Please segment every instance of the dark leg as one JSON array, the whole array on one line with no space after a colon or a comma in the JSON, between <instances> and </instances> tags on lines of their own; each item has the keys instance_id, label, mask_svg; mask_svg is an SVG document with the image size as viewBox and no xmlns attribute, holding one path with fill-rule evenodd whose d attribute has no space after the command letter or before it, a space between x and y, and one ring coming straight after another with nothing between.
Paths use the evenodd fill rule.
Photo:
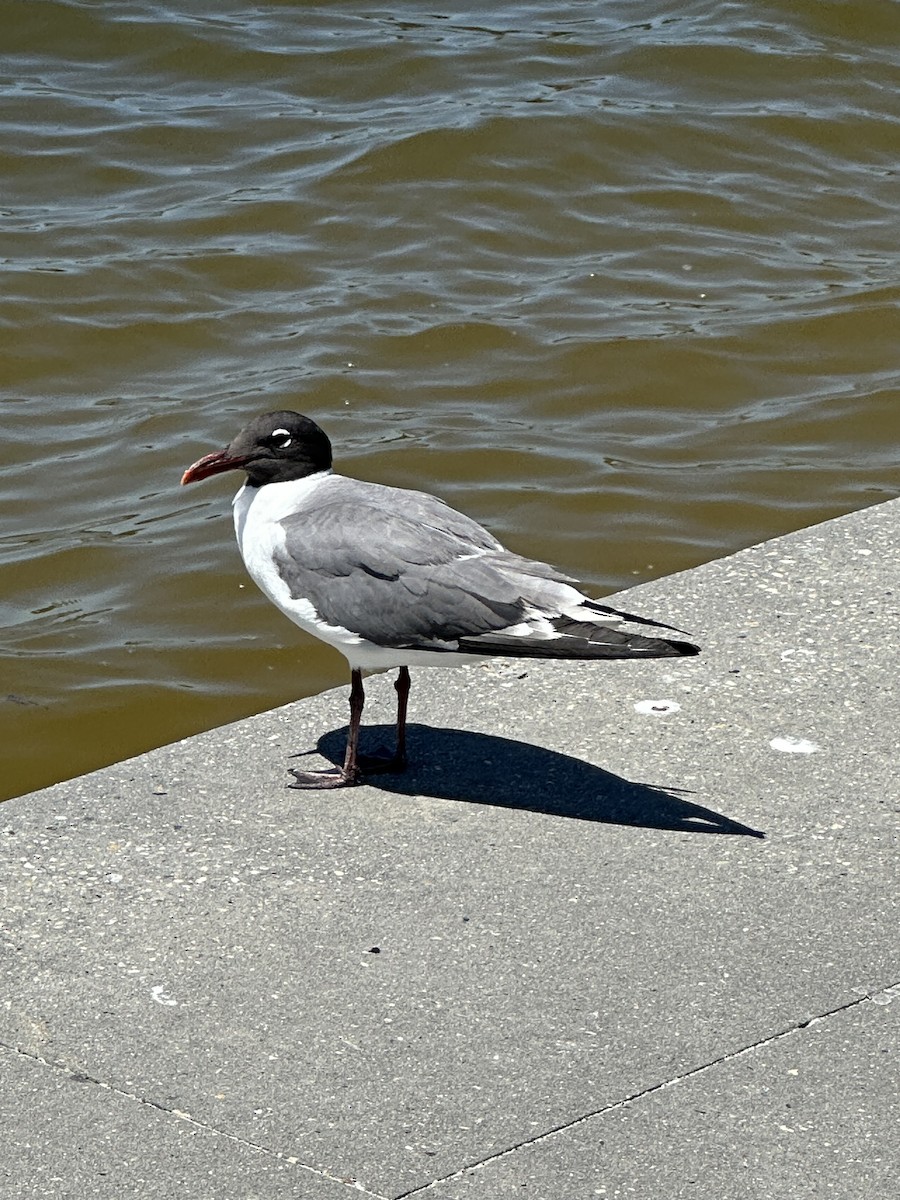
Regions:
<instances>
[{"instance_id":1,"label":"dark leg","mask_svg":"<svg viewBox=\"0 0 900 1200\"><path fill-rule=\"evenodd\" d=\"M398 699L397 712L397 745L395 757L398 770L405 768L407 764L406 747L406 729L407 703L411 685L409 672L407 667L403 666L399 670L398 676L394 684Z\"/></svg>"},{"instance_id":2,"label":"dark leg","mask_svg":"<svg viewBox=\"0 0 900 1200\"><path fill-rule=\"evenodd\" d=\"M397 744L395 753L391 755L386 751L372 755L358 755L358 766L362 773L367 774L401 772L406 768L407 762L405 745L407 702L410 689L410 678L408 668L401 667L394 685L397 695Z\"/></svg>"},{"instance_id":3,"label":"dark leg","mask_svg":"<svg viewBox=\"0 0 900 1200\"><path fill-rule=\"evenodd\" d=\"M340 771L308 772L291 769L290 773L295 777L296 782L287 786L298 789L331 789L354 785L362 782L362 771L358 763L357 753L361 720L365 699L361 670L354 668L351 672L350 717L344 763Z\"/></svg>"},{"instance_id":4,"label":"dark leg","mask_svg":"<svg viewBox=\"0 0 900 1200\"><path fill-rule=\"evenodd\" d=\"M411 684L408 667L400 667L394 686L397 694L397 747L393 756L359 756L358 749L361 720L365 699L361 669L351 670L350 717L344 763L340 771L306 772L295 769L290 770L296 781L288 787L305 790L332 789L359 784L365 775L401 771L406 768L406 725L408 697Z\"/></svg>"}]
</instances>

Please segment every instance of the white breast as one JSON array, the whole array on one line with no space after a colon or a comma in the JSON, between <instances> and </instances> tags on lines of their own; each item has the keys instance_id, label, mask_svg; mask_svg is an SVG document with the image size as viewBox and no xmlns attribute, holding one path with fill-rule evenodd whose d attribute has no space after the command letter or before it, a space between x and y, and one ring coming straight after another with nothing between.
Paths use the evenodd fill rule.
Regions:
<instances>
[{"instance_id":1,"label":"white breast","mask_svg":"<svg viewBox=\"0 0 900 1200\"><path fill-rule=\"evenodd\" d=\"M299 627L341 651L353 665L368 665L370 643L343 627L329 625L320 618L311 602L306 597L293 597L276 567L276 555L284 555L286 546L285 532L280 522L320 489L328 489L330 480L336 479L329 470L300 480L268 484L258 488L243 486L234 497L233 506L235 529L238 545L248 573L266 596ZM380 660L376 667L383 668Z\"/></svg>"},{"instance_id":2,"label":"white breast","mask_svg":"<svg viewBox=\"0 0 900 1200\"><path fill-rule=\"evenodd\" d=\"M238 545L247 571L266 596L293 621L309 632L321 637L323 627L308 599L292 597L276 566L275 556L285 552L285 536L281 520L297 509L298 505L318 488L328 475L322 473L299 480L268 484L259 488L244 485L235 496L233 503L235 529Z\"/></svg>"}]
</instances>

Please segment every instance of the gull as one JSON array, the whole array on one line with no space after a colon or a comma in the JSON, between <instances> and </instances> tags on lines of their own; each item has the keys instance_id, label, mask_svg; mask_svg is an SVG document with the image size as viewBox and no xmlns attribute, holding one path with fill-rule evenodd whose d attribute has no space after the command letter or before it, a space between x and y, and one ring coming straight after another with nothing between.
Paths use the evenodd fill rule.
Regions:
<instances>
[{"instance_id":1,"label":"gull","mask_svg":"<svg viewBox=\"0 0 900 1200\"><path fill-rule=\"evenodd\" d=\"M274 411L254 418L223 450L204 455L183 473L184 485L234 469L247 474L233 501L236 537L247 571L263 592L294 624L342 652L351 671L350 716L343 767L323 772L293 770L293 787L321 789L357 785L370 774L406 768L406 722L411 666L456 666L494 657L582 660L641 659L698 655L697 645L626 628L633 625L681 633L670 625L629 614L590 599L551 566L511 553L483 526L428 493L361 481L334 472L330 439L312 419L292 411ZM358 752L366 675L397 668L396 750L392 755L365 757Z\"/></svg>"}]
</instances>

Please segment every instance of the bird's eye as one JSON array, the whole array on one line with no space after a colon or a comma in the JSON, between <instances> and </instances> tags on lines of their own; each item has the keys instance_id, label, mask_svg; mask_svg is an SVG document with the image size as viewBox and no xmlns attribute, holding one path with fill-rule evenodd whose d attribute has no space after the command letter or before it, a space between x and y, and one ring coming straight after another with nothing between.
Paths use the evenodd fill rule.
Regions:
<instances>
[{"instance_id":1,"label":"bird's eye","mask_svg":"<svg viewBox=\"0 0 900 1200\"><path fill-rule=\"evenodd\" d=\"M271 440L274 447L278 449L286 449L291 445L292 439L288 430L282 429L275 429L271 436Z\"/></svg>"}]
</instances>

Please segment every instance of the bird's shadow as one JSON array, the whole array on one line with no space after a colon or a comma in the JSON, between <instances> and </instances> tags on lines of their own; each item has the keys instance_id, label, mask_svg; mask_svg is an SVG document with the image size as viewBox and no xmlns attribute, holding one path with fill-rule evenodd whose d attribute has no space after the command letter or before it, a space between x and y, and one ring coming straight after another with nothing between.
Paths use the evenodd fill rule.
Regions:
<instances>
[{"instance_id":1,"label":"bird's shadow","mask_svg":"<svg viewBox=\"0 0 900 1200\"><path fill-rule=\"evenodd\" d=\"M683 790L631 781L582 760L535 745L488 734L411 724L407 729L410 766L403 773L371 775L366 782L385 791L513 808L585 821L682 832L726 834L763 838L765 834L715 811L682 798ZM347 727L324 734L317 744L318 753L337 765L343 761ZM361 751L370 753L393 744L393 726L368 726L363 733Z\"/></svg>"}]
</instances>

